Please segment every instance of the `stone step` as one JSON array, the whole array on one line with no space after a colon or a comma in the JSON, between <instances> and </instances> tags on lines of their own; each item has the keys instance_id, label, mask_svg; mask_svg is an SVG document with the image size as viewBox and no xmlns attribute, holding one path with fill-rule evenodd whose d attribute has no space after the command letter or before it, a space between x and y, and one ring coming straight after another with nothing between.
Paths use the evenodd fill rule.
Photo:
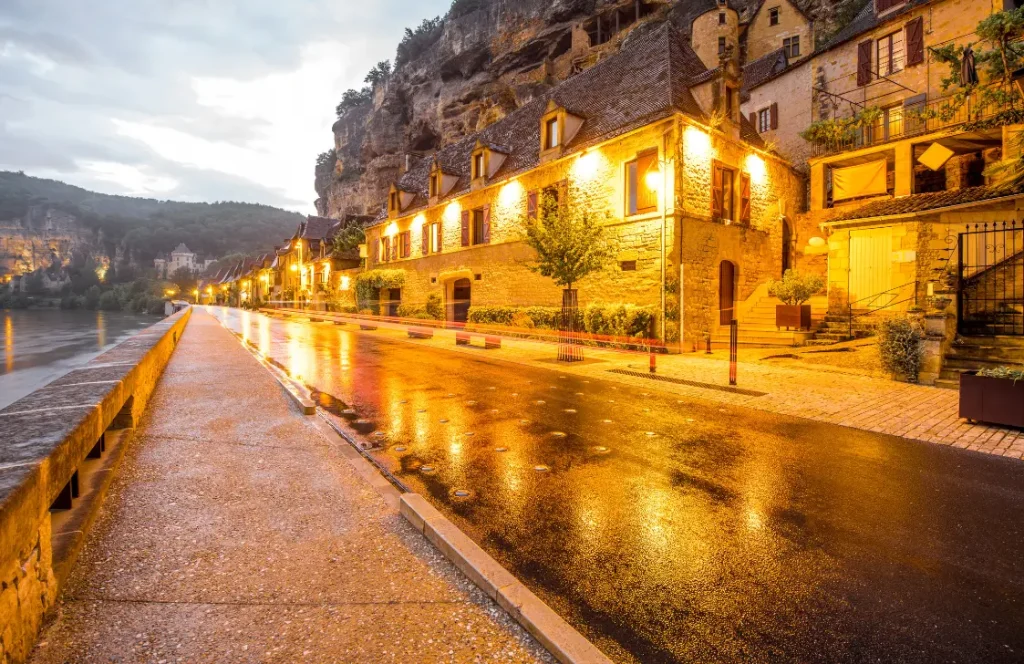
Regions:
<instances>
[{"instance_id":1,"label":"stone step","mask_svg":"<svg viewBox=\"0 0 1024 664\"><path fill-rule=\"evenodd\" d=\"M940 388L944 389L959 390L959 378L952 379L948 378L939 378L934 382L934 386Z\"/></svg>"}]
</instances>

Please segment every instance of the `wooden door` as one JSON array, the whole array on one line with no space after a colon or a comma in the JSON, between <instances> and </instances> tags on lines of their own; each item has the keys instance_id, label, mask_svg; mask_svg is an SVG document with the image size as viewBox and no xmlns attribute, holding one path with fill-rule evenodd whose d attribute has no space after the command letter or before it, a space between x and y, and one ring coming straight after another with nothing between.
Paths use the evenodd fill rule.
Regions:
<instances>
[{"instance_id":1,"label":"wooden door","mask_svg":"<svg viewBox=\"0 0 1024 664\"><path fill-rule=\"evenodd\" d=\"M458 323L466 323L468 319L468 314L471 302L471 281L465 278L457 280L453 285L452 296L452 301L450 306L451 320Z\"/></svg>"},{"instance_id":2,"label":"wooden door","mask_svg":"<svg viewBox=\"0 0 1024 664\"><path fill-rule=\"evenodd\" d=\"M887 306L888 292L892 287L892 228L883 228L850 232L850 302L854 309L869 310Z\"/></svg>"},{"instance_id":3,"label":"wooden door","mask_svg":"<svg viewBox=\"0 0 1024 664\"><path fill-rule=\"evenodd\" d=\"M720 325L729 325L732 321L734 317L735 293L735 265L729 261L723 261L720 265L720 291L719 295Z\"/></svg>"}]
</instances>

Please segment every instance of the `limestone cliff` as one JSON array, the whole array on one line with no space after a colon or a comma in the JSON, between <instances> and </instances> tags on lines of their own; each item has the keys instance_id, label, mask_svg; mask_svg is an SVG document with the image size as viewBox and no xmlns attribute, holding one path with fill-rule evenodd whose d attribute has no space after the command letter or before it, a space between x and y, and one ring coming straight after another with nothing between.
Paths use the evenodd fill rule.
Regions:
<instances>
[{"instance_id":1,"label":"limestone cliff","mask_svg":"<svg viewBox=\"0 0 1024 664\"><path fill-rule=\"evenodd\" d=\"M101 231L86 226L73 214L53 206L36 205L28 208L22 216L9 219L0 219L0 281L5 277L28 273L40 269L52 271L66 265L73 257L92 258L99 265L109 263Z\"/></svg>"},{"instance_id":2,"label":"limestone cliff","mask_svg":"<svg viewBox=\"0 0 1024 664\"><path fill-rule=\"evenodd\" d=\"M320 171L316 180L317 206L320 215L338 217L346 213L376 214L390 184L414 161L494 122L575 73L590 66L615 51L630 32L646 22L671 20L683 35L688 34L694 17L716 8L719 0L457 0L439 26L423 35L419 51L401 65L362 102L347 107L333 127L336 158L333 176ZM797 0L801 8L827 28L844 6L862 6L866 0ZM755 10L760 0L728 0L729 4L747 16Z\"/></svg>"}]
</instances>

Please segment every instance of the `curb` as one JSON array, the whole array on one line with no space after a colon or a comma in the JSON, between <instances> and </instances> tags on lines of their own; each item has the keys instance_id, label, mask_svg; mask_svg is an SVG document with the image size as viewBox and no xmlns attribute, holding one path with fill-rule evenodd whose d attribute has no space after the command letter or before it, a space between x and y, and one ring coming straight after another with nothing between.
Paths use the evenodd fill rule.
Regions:
<instances>
[{"instance_id":1,"label":"curb","mask_svg":"<svg viewBox=\"0 0 1024 664\"><path fill-rule=\"evenodd\" d=\"M613 664L611 660L494 559L420 495L407 492L400 497L400 513L461 571L529 632L562 664Z\"/></svg>"}]
</instances>

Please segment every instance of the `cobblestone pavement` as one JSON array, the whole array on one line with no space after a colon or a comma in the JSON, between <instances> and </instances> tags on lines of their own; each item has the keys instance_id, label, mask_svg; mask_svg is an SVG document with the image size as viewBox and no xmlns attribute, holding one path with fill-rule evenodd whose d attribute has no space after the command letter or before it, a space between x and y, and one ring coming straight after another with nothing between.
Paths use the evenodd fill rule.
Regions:
<instances>
[{"instance_id":1,"label":"cobblestone pavement","mask_svg":"<svg viewBox=\"0 0 1024 664\"><path fill-rule=\"evenodd\" d=\"M587 348L585 352L587 361L577 365L557 363L560 371L617 381L643 389L666 391L689 397L744 406L778 414L789 415L927 442L1020 459L1024 457L1024 431L982 424L971 424L958 416L958 393L953 390L903 383L825 365L806 368L774 365L760 361L740 361L738 369L738 386L744 390L763 393L759 396L728 391L729 355L721 350L709 356L701 352L657 357L657 375L704 385L688 385L608 372L614 369L648 373L648 356L641 354ZM544 342L504 339L501 349L486 350L476 347L455 347L453 331L436 331L433 340L408 340L404 326L382 323L378 330L368 333L462 352L485 353L491 358L551 368L555 358L555 346Z\"/></svg>"},{"instance_id":2,"label":"cobblestone pavement","mask_svg":"<svg viewBox=\"0 0 1024 664\"><path fill-rule=\"evenodd\" d=\"M279 384L214 319L197 309L153 397L97 523L64 590L56 620L43 633L32 660L38 664L72 662L551 662L550 656L392 510L325 437L292 406Z\"/></svg>"}]
</instances>

